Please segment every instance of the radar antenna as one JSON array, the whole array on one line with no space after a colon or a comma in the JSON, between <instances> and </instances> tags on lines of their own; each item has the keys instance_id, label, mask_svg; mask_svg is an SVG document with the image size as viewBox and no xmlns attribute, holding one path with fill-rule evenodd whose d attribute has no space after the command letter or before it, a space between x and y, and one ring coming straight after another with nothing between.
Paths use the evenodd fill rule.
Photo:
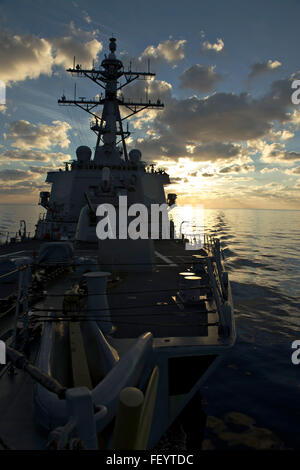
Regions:
<instances>
[{"instance_id":1,"label":"radar antenna","mask_svg":"<svg viewBox=\"0 0 300 470\"><path fill-rule=\"evenodd\" d=\"M94 120L91 125L91 129L96 133L97 137L95 152L102 143L110 148L115 148L122 141L123 153L126 161L128 161L128 155L125 141L130 135L130 131L123 129L123 121L145 109L160 109L165 106L158 100L154 103L147 97L147 101L125 100L119 91L134 81L138 79L148 80L157 74L150 72L148 63L148 72L139 72L131 70L131 62L129 70L125 71L122 61L117 59L115 54L116 48L116 38L110 37L109 48L110 52L101 63L101 68L96 69L94 63L92 69L86 69L78 64L75 67L75 56L73 67L66 70L74 76L88 78L105 90L105 96L102 98L102 93L91 99L81 98L77 99L75 90L74 100L68 99L63 95L57 102L61 105L77 106L93 116ZM121 117L120 106L126 108L128 112L125 116ZM97 111L98 106L103 106L101 116Z\"/></svg>"}]
</instances>

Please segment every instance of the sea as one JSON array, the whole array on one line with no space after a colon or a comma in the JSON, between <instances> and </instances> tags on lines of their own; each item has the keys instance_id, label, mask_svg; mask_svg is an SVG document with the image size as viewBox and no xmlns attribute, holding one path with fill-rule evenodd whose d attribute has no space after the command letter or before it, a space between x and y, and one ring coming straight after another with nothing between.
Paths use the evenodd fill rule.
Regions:
<instances>
[{"instance_id":1,"label":"sea","mask_svg":"<svg viewBox=\"0 0 300 470\"><path fill-rule=\"evenodd\" d=\"M293 341L300 341L300 211L243 209L204 209L204 226L206 231L220 238L231 283L233 295L237 330L237 340L235 346L218 365L201 389L202 405L207 417L207 422L202 449L300 449L300 364L292 364ZM26 220L27 231L33 233L41 208L31 205L0 205L0 230L3 242L8 231L14 234L19 230L19 219Z\"/></svg>"}]
</instances>

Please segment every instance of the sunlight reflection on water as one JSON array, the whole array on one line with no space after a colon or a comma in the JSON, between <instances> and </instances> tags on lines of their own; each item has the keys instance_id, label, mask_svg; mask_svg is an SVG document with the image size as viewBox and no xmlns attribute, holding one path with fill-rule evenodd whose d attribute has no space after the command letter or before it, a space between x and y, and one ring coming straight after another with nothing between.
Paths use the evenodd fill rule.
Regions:
<instances>
[{"instance_id":1,"label":"sunlight reflection on water","mask_svg":"<svg viewBox=\"0 0 300 470\"><path fill-rule=\"evenodd\" d=\"M300 388L300 368L291 363L291 343L300 336L300 212L294 211L207 209L205 213L205 230L219 237L226 257L226 266L229 271L233 294L238 335L236 347L221 364L202 389L202 393L207 403L204 408L209 417L204 448L250 448L254 449L265 448L300 448L299 432L300 414L298 403ZM240 426L242 420L243 430L236 431Z\"/></svg>"}]
</instances>

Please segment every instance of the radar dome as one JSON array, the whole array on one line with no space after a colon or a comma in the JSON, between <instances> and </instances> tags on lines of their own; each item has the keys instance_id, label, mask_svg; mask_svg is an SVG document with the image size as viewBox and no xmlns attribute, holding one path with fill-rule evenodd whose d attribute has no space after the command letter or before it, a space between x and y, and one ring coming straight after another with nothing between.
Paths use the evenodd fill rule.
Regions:
<instances>
[{"instance_id":1,"label":"radar dome","mask_svg":"<svg viewBox=\"0 0 300 470\"><path fill-rule=\"evenodd\" d=\"M91 153L92 155L91 149L87 146L79 146L76 151L76 153L78 161L83 162L89 162L91 159Z\"/></svg>"},{"instance_id":2,"label":"radar dome","mask_svg":"<svg viewBox=\"0 0 300 470\"><path fill-rule=\"evenodd\" d=\"M138 163L141 159L142 155L140 150L136 149L132 149L129 153L129 157L132 162L134 163Z\"/></svg>"}]
</instances>

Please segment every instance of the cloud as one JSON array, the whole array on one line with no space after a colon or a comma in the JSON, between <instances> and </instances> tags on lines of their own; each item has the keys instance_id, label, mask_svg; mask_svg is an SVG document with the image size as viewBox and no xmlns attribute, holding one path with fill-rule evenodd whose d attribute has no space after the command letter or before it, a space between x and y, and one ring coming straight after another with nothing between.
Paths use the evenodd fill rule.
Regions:
<instances>
[{"instance_id":1,"label":"cloud","mask_svg":"<svg viewBox=\"0 0 300 470\"><path fill-rule=\"evenodd\" d=\"M201 144L185 144L185 142L180 139L176 139L173 135L167 133L159 137L153 138L150 134L150 138L140 139L137 143L138 148L140 148L143 154L143 158L147 160L152 160L154 154L156 158L166 159L170 157L174 158L187 157L192 158L193 161L202 162L214 162L218 161L237 162L245 161L249 158L243 147L239 144L227 142L218 142L214 141Z\"/></svg>"},{"instance_id":2,"label":"cloud","mask_svg":"<svg viewBox=\"0 0 300 470\"><path fill-rule=\"evenodd\" d=\"M134 101L138 100L145 101L151 100L155 103L158 99L165 104L171 100L172 94L172 85L166 81L158 80L138 80L127 86L124 92L124 100L127 101L133 100ZM136 129L145 128L146 124L154 120L161 111L162 110L151 109L145 110L131 120L132 126ZM122 118L132 112L131 111L123 107L120 109Z\"/></svg>"},{"instance_id":3,"label":"cloud","mask_svg":"<svg viewBox=\"0 0 300 470\"><path fill-rule=\"evenodd\" d=\"M4 196L9 196L10 199L17 195L21 195L24 196L36 194L38 191L48 189L48 185L47 185L41 180L42 176L42 172L38 170L38 167L31 167L25 170L22 170L14 168L6 168L0 170L0 194ZM44 166L43 170L50 170L52 167L46 168Z\"/></svg>"},{"instance_id":4,"label":"cloud","mask_svg":"<svg viewBox=\"0 0 300 470\"><path fill-rule=\"evenodd\" d=\"M219 92L201 98L197 96L182 99L173 97L170 86L165 108L154 115L148 120L140 121L136 129L144 129L144 136L136 138L132 144L142 151L143 159L147 161L167 161L171 159L177 162L181 157L200 162L223 162L223 167L251 163L253 155L268 163L283 163L290 164L299 159L300 155L294 151L286 150L284 143L290 135L290 131L285 135L284 130L274 131L279 126L294 126L295 117L291 110L290 94L292 77L273 82L270 86L269 91L258 98L254 98L250 93L243 93L239 94ZM273 139L273 144L269 144L264 139ZM281 141L274 142L274 138Z\"/></svg>"},{"instance_id":5,"label":"cloud","mask_svg":"<svg viewBox=\"0 0 300 470\"><path fill-rule=\"evenodd\" d=\"M208 51L212 51L218 53L220 53L224 48L224 43L222 39L220 38L219 37L215 43L211 43L208 41L204 41L202 44L202 51L206 52Z\"/></svg>"},{"instance_id":6,"label":"cloud","mask_svg":"<svg viewBox=\"0 0 300 470\"><path fill-rule=\"evenodd\" d=\"M72 66L74 55L76 58L76 62L84 66L91 66L93 61L101 51L103 47L101 42L98 41L95 37L97 31L85 31L75 26L72 21L69 26L69 30L67 35L63 37L56 37L52 38L52 44L54 60L54 64L68 67Z\"/></svg>"},{"instance_id":7,"label":"cloud","mask_svg":"<svg viewBox=\"0 0 300 470\"><path fill-rule=\"evenodd\" d=\"M42 74L51 75L54 66L70 66L73 62L73 56L75 55L79 63L91 65L92 61L102 49L102 43L95 38L96 31L89 32L76 28L72 22L71 22L66 36L61 37L45 38L36 36L32 34L22 35L14 34L5 28L0 31L0 79L9 84L27 79L36 79Z\"/></svg>"},{"instance_id":8,"label":"cloud","mask_svg":"<svg viewBox=\"0 0 300 470\"><path fill-rule=\"evenodd\" d=\"M256 147L261 153L261 161L268 163L290 163L300 161L300 153L293 151L287 151L284 144L276 142L269 144L263 141L262 142L258 142Z\"/></svg>"},{"instance_id":9,"label":"cloud","mask_svg":"<svg viewBox=\"0 0 300 470\"><path fill-rule=\"evenodd\" d=\"M268 173L272 173L280 171L279 168L276 167L272 168L268 168L266 167L262 169L259 171L263 174Z\"/></svg>"},{"instance_id":10,"label":"cloud","mask_svg":"<svg viewBox=\"0 0 300 470\"><path fill-rule=\"evenodd\" d=\"M16 169L2 169L4 170L0 170L0 180L3 181L17 181L27 179L32 177L33 176L29 171L25 171Z\"/></svg>"},{"instance_id":11,"label":"cloud","mask_svg":"<svg viewBox=\"0 0 300 470\"><path fill-rule=\"evenodd\" d=\"M150 59L154 61L160 62L161 61L165 61L171 64L176 64L182 60L185 56L185 50L186 40L175 40L169 37L169 39L158 44L157 46L151 45L147 47L139 58L140 61L144 59Z\"/></svg>"},{"instance_id":12,"label":"cloud","mask_svg":"<svg viewBox=\"0 0 300 470\"><path fill-rule=\"evenodd\" d=\"M30 166L29 168L30 172L36 174L37 176L37 177L41 175L45 175L47 172L51 171L55 171L55 166Z\"/></svg>"},{"instance_id":13,"label":"cloud","mask_svg":"<svg viewBox=\"0 0 300 470\"><path fill-rule=\"evenodd\" d=\"M39 191L49 189L49 187L34 181L24 180L20 181L14 181L1 183L0 190L0 194L3 195L13 197L17 195L23 196L36 194Z\"/></svg>"},{"instance_id":14,"label":"cloud","mask_svg":"<svg viewBox=\"0 0 300 470\"><path fill-rule=\"evenodd\" d=\"M141 139L136 142L146 154L146 158L152 159L153 155L176 158L192 153L187 150L187 145L198 148L200 157L201 146L218 143L250 144L258 141L274 132L274 124L288 124L292 121L290 94L291 78L273 82L268 93L258 98L254 98L248 93L237 94L233 93L218 92L203 98L195 96L183 99L170 97L163 111L159 112L152 124L152 134L156 139ZM285 160L291 160L299 158L295 152L290 152L278 156ZM194 152L195 159L197 154Z\"/></svg>"},{"instance_id":15,"label":"cloud","mask_svg":"<svg viewBox=\"0 0 300 470\"><path fill-rule=\"evenodd\" d=\"M165 102L170 100L172 96L172 85L166 81L160 80L137 80L125 88L124 93L124 100L140 100L144 101L146 99L146 95L148 95L148 99L152 99L153 101L159 98L161 101Z\"/></svg>"},{"instance_id":16,"label":"cloud","mask_svg":"<svg viewBox=\"0 0 300 470\"><path fill-rule=\"evenodd\" d=\"M296 129L299 129L300 127L300 111L295 110L291 113L291 117L290 122L292 126Z\"/></svg>"},{"instance_id":17,"label":"cloud","mask_svg":"<svg viewBox=\"0 0 300 470\"><path fill-rule=\"evenodd\" d=\"M168 125L171 130L173 135L184 138L187 140L214 141L239 141L253 139L260 137L269 132L272 127L272 121L278 117L282 119L289 119L282 107L274 105L274 110L270 109L269 102L265 106L262 100L255 100L245 93L238 94L221 92L202 99L194 96L187 99L173 99L163 113L159 114L157 123L160 131Z\"/></svg>"},{"instance_id":18,"label":"cloud","mask_svg":"<svg viewBox=\"0 0 300 470\"><path fill-rule=\"evenodd\" d=\"M220 175L221 174L236 173L246 173L255 171L255 169L254 165L250 165L245 164L241 165L236 165L224 167L219 170Z\"/></svg>"},{"instance_id":19,"label":"cloud","mask_svg":"<svg viewBox=\"0 0 300 470\"><path fill-rule=\"evenodd\" d=\"M262 62L258 62L251 65L251 70L248 76L248 81L253 79L256 77L266 73L273 72L277 69L283 65L277 60L271 61L273 60L267 60L269 61Z\"/></svg>"},{"instance_id":20,"label":"cloud","mask_svg":"<svg viewBox=\"0 0 300 470\"><path fill-rule=\"evenodd\" d=\"M287 140L293 138L295 134L292 132L288 130L283 130L281 133L280 139L283 140Z\"/></svg>"},{"instance_id":21,"label":"cloud","mask_svg":"<svg viewBox=\"0 0 300 470\"><path fill-rule=\"evenodd\" d=\"M51 75L53 58L52 57L52 47L50 41L44 38L40 38L34 35L26 35L22 36L13 34L9 31L5 29L1 29L0 34L0 79L7 83L23 80L28 78L33 79L37 78L42 74Z\"/></svg>"},{"instance_id":22,"label":"cloud","mask_svg":"<svg viewBox=\"0 0 300 470\"><path fill-rule=\"evenodd\" d=\"M285 173L291 175L300 175L300 164L299 166L289 169L285 170Z\"/></svg>"},{"instance_id":23,"label":"cloud","mask_svg":"<svg viewBox=\"0 0 300 470\"><path fill-rule=\"evenodd\" d=\"M200 93L206 92L212 90L217 82L222 78L222 75L215 72L215 66L209 66L198 64L196 64L189 68L185 70L183 74L179 77L180 83L180 88L192 89Z\"/></svg>"},{"instance_id":24,"label":"cloud","mask_svg":"<svg viewBox=\"0 0 300 470\"><path fill-rule=\"evenodd\" d=\"M89 25L92 21L92 20L88 13L85 11L82 12L85 22L86 21Z\"/></svg>"},{"instance_id":25,"label":"cloud","mask_svg":"<svg viewBox=\"0 0 300 470\"><path fill-rule=\"evenodd\" d=\"M24 150L34 149L34 148L46 150L56 145L62 148L68 148L70 141L67 135L71 127L67 122L59 121L53 121L51 125L41 124L33 124L28 121L22 120L10 122L6 126L8 132L4 135L6 140L11 142L12 147L18 148Z\"/></svg>"},{"instance_id":26,"label":"cloud","mask_svg":"<svg viewBox=\"0 0 300 470\"><path fill-rule=\"evenodd\" d=\"M45 152L38 150L31 150L5 149L0 155L0 161L5 161L7 162L11 160L30 161L36 161L43 162L56 161L60 162L63 161L67 161L72 157L68 154L65 154L61 152Z\"/></svg>"},{"instance_id":27,"label":"cloud","mask_svg":"<svg viewBox=\"0 0 300 470\"><path fill-rule=\"evenodd\" d=\"M219 142L212 142L210 143L197 145L193 148L192 155L195 160L202 161L232 160L233 159L242 158L243 154L243 149L240 145L231 143Z\"/></svg>"}]
</instances>

